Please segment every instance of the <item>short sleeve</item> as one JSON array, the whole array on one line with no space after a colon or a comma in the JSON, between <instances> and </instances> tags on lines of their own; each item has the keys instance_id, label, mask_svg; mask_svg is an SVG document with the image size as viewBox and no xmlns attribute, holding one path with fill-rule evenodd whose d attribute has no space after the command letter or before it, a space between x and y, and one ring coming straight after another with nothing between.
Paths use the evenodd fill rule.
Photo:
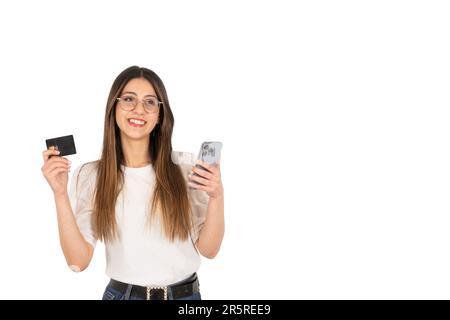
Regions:
<instances>
[{"instance_id":1,"label":"short sleeve","mask_svg":"<svg viewBox=\"0 0 450 320\"><path fill-rule=\"evenodd\" d=\"M207 209L209 198L207 192L189 187L187 183L189 181L188 176L191 171L192 166L196 165L196 158L194 154L187 152L182 152L172 151L172 161L180 166L184 178L186 182L188 195L189 200L191 209L192 219L193 229L192 227L191 233L192 241L195 243L198 239L201 230L205 222L207 213Z\"/></svg>"},{"instance_id":2,"label":"short sleeve","mask_svg":"<svg viewBox=\"0 0 450 320\"><path fill-rule=\"evenodd\" d=\"M97 239L95 232L93 217L94 199L94 194L96 178L96 171L94 170L95 164L93 163L87 163L76 168L71 177L69 192L69 199L75 219L81 233L86 241L95 247Z\"/></svg>"}]
</instances>

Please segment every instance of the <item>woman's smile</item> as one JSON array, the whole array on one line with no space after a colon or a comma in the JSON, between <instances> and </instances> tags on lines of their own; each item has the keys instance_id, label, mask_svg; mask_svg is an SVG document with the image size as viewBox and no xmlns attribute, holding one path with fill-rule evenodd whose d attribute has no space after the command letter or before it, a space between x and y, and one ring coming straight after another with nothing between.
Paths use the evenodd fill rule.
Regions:
<instances>
[{"instance_id":1,"label":"woman's smile","mask_svg":"<svg viewBox=\"0 0 450 320\"><path fill-rule=\"evenodd\" d=\"M146 122L147 123L145 120L134 118L129 118L127 122L128 122L129 125L133 127L137 127L139 128L145 126Z\"/></svg>"}]
</instances>

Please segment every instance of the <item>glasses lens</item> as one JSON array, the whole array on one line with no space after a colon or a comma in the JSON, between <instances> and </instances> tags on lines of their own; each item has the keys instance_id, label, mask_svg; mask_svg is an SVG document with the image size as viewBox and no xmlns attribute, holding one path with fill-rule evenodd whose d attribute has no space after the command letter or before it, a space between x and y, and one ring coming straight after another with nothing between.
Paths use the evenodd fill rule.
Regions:
<instances>
[{"instance_id":1,"label":"glasses lens","mask_svg":"<svg viewBox=\"0 0 450 320\"><path fill-rule=\"evenodd\" d=\"M158 99L154 97L148 97L143 100L144 105L146 108L148 112L155 112L157 111L159 106Z\"/></svg>"},{"instance_id":2,"label":"glasses lens","mask_svg":"<svg viewBox=\"0 0 450 320\"><path fill-rule=\"evenodd\" d=\"M137 98L133 96L129 95L125 95L120 98L120 103L123 108L129 110L133 109L136 106L137 102Z\"/></svg>"}]
</instances>

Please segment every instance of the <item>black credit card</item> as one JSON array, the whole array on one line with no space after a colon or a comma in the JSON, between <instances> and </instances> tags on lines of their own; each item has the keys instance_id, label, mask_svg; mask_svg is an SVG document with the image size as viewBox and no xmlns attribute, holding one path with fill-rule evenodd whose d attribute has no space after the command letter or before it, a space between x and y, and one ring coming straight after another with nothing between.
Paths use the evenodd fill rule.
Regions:
<instances>
[{"instance_id":1,"label":"black credit card","mask_svg":"<svg viewBox=\"0 0 450 320\"><path fill-rule=\"evenodd\" d=\"M55 137L57 138L46 139L47 150L48 149L53 146L55 150L59 150L60 152L59 156L64 156L74 154L76 154L76 149L75 147L73 135L67 135L69 136Z\"/></svg>"}]
</instances>

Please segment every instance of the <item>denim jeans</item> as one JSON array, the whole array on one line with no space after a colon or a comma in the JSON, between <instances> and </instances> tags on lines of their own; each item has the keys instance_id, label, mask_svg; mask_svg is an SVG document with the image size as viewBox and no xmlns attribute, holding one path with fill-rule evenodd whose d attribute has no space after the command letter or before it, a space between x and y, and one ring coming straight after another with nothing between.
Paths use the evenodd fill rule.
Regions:
<instances>
[{"instance_id":1,"label":"denim jeans","mask_svg":"<svg viewBox=\"0 0 450 320\"><path fill-rule=\"evenodd\" d=\"M119 292L108 285L106 288L102 298L102 300L145 300L143 299L138 297L134 297L132 293L129 297L126 297L126 294L124 293ZM201 296L200 292L197 292L193 294L194 295L183 297L176 300L201 300ZM169 300L173 300L171 293L172 292L168 292L168 298Z\"/></svg>"}]
</instances>

